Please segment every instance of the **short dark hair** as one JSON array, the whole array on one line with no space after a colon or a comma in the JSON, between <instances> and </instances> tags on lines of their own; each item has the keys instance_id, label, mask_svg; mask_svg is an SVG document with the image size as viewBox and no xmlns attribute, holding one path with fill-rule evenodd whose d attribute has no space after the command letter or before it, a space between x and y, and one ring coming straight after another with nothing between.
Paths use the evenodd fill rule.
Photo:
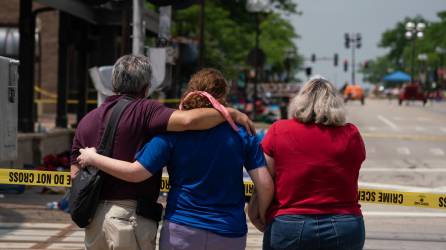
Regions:
<instances>
[{"instance_id":1,"label":"short dark hair","mask_svg":"<svg viewBox=\"0 0 446 250\"><path fill-rule=\"evenodd\" d=\"M152 74L152 69L150 61L148 57L136 55L125 55L118 59L114 65L112 73L112 88L115 93L125 94L140 95L150 86L150 82Z\"/></svg>"}]
</instances>

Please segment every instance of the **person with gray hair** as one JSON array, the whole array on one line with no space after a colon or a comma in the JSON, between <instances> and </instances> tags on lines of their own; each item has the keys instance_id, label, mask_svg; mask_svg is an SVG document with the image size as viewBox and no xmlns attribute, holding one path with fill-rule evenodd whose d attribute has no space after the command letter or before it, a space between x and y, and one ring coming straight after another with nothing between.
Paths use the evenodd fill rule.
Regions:
<instances>
[{"instance_id":1,"label":"person with gray hair","mask_svg":"<svg viewBox=\"0 0 446 250\"><path fill-rule=\"evenodd\" d=\"M314 76L308 83L304 85L301 91L292 100L289 109L289 116L293 117L304 123L311 123L322 124L328 126L341 126L345 124L346 116L343 101L337 93L337 89L327 80L320 76Z\"/></svg>"},{"instance_id":2,"label":"person with gray hair","mask_svg":"<svg viewBox=\"0 0 446 250\"><path fill-rule=\"evenodd\" d=\"M156 135L169 131L204 130L212 128L224 122L225 118L214 108L202 108L184 111L170 109L158 102L146 98L149 89L152 72L150 60L143 56L127 55L118 59L114 66L112 74L112 84L115 95L108 97L102 105L88 113L78 124L73 142L71 156L71 175L75 179L80 166L76 159L80 155L79 150L86 147L98 147L107 122L113 108L122 98L130 98L131 101L123 112L116 131L111 157L125 161L133 161L138 150ZM158 223L161 218L162 207L157 202L160 190L161 178L161 172L156 172L152 178L138 183L133 183L122 180L102 172L103 182L99 205L92 221L85 229L85 249L124 249L128 250L137 249L155 249L156 238ZM249 133L253 133L253 125L246 115L234 109L228 108L229 113L233 120L246 128ZM138 211L144 212L136 214L138 205Z\"/></svg>"},{"instance_id":3,"label":"person with gray hair","mask_svg":"<svg viewBox=\"0 0 446 250\"><path fill-rule=\"evenodd\" d=\"M265 155L270 172L274 178L275 194L266 216L266 225L260 222L256 195L253 196L248 207L248 215L259 230L264 231L263 250L278 249L315 249L338 250L346 249L359 250L363 248L365 237L365 229L362 214L358 200L358 179L360 167L366 156L365 147L357 126L346 122L346 116L342 100L333 84L319 76L311 79L306 83L290 103L289 111L290 119L277 121L270 127L261 144Z\"/></svg>"}]
</instances>

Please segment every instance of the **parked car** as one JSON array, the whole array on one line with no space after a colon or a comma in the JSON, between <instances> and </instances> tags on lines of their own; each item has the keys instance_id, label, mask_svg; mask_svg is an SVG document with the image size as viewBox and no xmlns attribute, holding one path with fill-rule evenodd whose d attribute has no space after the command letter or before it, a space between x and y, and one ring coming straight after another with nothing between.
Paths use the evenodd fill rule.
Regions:
<instances>
[{"instance_id":1,"label":"parked car","mask_svg":"<svg viewBox=\"0 0 446 250\"><path fill-rule=\"evenodd\" d=\"M422 101L424 106L427 103L428 97L419 84L415 83L404 85L400 92L399 99L399 105L402 105L403 101Z\"/></svg>"}]
</instances>

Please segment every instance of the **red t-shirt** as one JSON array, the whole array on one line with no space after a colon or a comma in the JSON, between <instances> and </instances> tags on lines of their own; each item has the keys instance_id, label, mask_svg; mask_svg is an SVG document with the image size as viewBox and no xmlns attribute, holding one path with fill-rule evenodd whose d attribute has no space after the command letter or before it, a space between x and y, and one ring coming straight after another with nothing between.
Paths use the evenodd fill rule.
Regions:
<instances>
[{"instance_id":1,"label":"red t-shirt","mask_svg":"<svg viewBox=\"0 0 446 250\"><path fill-rule=\"evenodd\" d=\"M360 167L365 158L365 146L358 130L353 124L337 127L314 124L304 124L294 120L281 120L274 123L268 131L262 143L262 147L265 153L274 159L275 179L275 196L266 218L270 220L277 216L288 214L349 214L362 215L358 201L358 178Z\"/></svg>"}]
</instances>

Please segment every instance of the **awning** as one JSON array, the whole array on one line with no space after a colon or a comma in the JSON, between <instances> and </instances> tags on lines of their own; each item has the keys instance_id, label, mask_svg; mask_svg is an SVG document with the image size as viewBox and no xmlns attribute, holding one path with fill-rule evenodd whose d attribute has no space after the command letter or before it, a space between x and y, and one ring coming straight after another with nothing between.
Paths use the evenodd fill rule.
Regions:
<instances>
[{"instance_id":1,"label":"awning","mask_svg":"<svg viewBox=\"0 0 446 250\"><path fill-rule=\"evenodd\" d=\"M411 76L404 72L400 71L396 71L388 75L383 78L383 81L388 82L407 82L411 81Z\"/></svg>"},{"instance_id":2,"label":"awning","mask_svg":"<svg viewBox=\"0 0 446 250\"><path fill-rule=\"evenodd\" d=\"M160 6L166 6L170 5L175 9L181 9L189 7L194 4L200 2L197 0L146 0L149 2L155 5Z\"/></svg>"},{"instance_id":3,"label":"awning","mask_svg":"<svg viewBox=\"0 0 446 250\"><path fill-rule=\"evenodd\" d=\"M120 26L122 23L121 17L122 11L122 7L131 3L131 1L115 1L113 9L113 4L105 5L96 5L102 1L68 0L35 0L35 1L77 17L96 25L109 25ZM159 21L158 14L154 11L145 9L143 15L146 24L145 26L147 30L156 34L158 31ZM101 2L107 2L106 0Z\"/></svg>"}]
</instances>

